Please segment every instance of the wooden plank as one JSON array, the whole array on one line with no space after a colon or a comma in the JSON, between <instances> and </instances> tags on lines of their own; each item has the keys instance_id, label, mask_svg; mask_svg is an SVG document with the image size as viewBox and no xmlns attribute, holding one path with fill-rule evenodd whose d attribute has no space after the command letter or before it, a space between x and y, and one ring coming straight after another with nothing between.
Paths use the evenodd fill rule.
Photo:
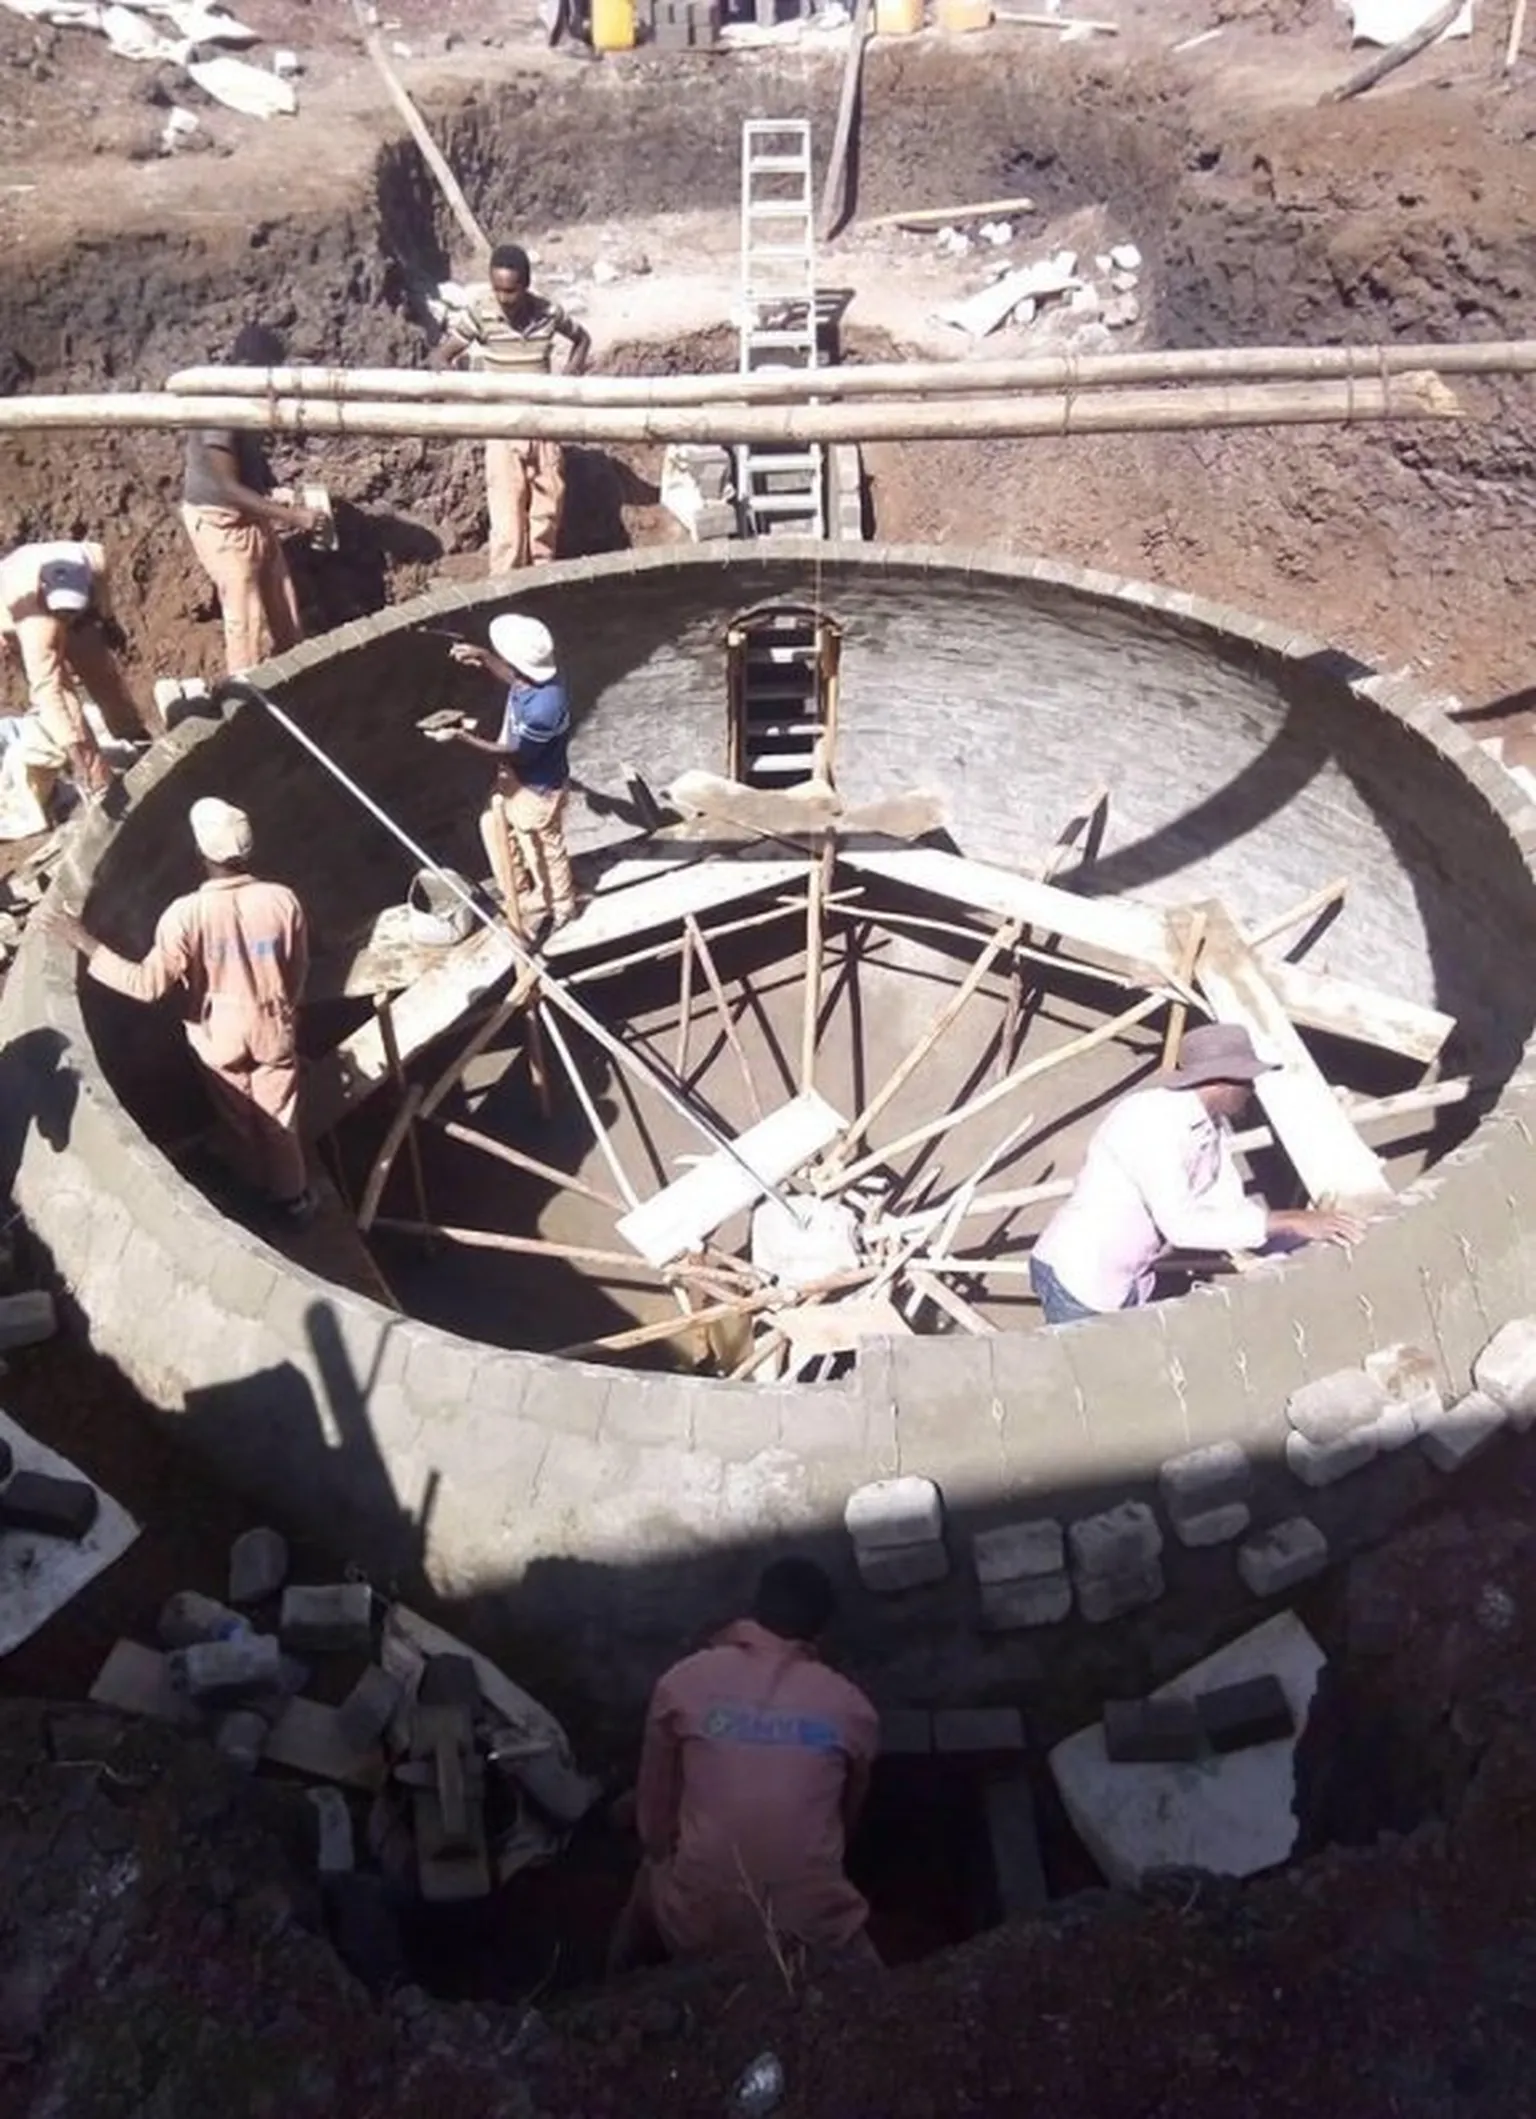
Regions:
<instances>
[{"instance_id":1,"label":"wooden plank","mask_svg":"<svg viewBox=\"0 0 1536 2119\"><path fill-rule=\"evenodd\" d=\"M657 1268L696 1248L720 1225L755 1202L836 1138L846 1122L818 1093L799 1094L738 1137L734 1156L719 1150L698 1163L684 1175L617 1223L618 1233Z\"/></svg>"},{"instance_id":2,"label":"wooden plank","mask_svg":"<svg viewBox=\"0 0 1536 2119\"><path fill-rule=\"evenodd\" d=\"M1379 1158L1365 1144L1291 1022L1271 972L1246 943L1224 908L1214 901L1207 906L1206 942L1196 971L1197 981L1217 1020L1246 1028L1261 1056L1281 1062L1280 1068L1260 1076L1254 1088L1278 1141L1288 1155L1313 1202L1363 1200L1391 1195L1391 1187Z\"/></svg>"},{"instance_id":3,"label":"wooden plank","mask_svg":"<svg viewBox=\"0 0 1536 2119\"><path fill-rule=\"evenodd\" d=\"M1091 899L1048 883L931 848L856 849L841 847L839 861L851 869L1057 935L1101 953L1114 963L1146 974L1149 985L1174 978L1179 950L1166 913L1158 907L1125 898Z\"/></svg>"},{"instance_id":4,"label":"wooden plank","mask_svg":"<svg viewBox=\"0 0 1536 2119\"><path fill-rule=\"evenodd\" d=\"M925 1268L914 1264L907 1269L907 1279L915 1291L951 1317L965 1331L974 1336L995 1336L996 1328L969 1303L942 1280Z\"/></svg>"},{"instance_id":5,"label":"wooden plank","mask_svg":"<svg viewBox=\"0 0 1536 2119\"><path fill-rule=\"evenodd\" d=\"M761 860L694 860L644 880L597 893L577 916L553 935L542 954L548 961L626 940L650 929L678 924L687 914L700 914L789 884L805 875L806 861L787 857Z\"/></svg>"},{"instance_id":6,"label":"wooden plank","mask_svg":"<svg viewBox=\"0 0 1536 2119\"><path fill-rule=\"evenodd\" d=\"M1437 1058L1456 1026L1456 1018L1346 979L1282 960L1263 959L1263 970L1289 1016L1306 1027L1402 1055L1427 1065Z\"/></svg>"},{"instance_id":7,"label":"wooden plank","mask_svg":"<svg viewBox=\"0 0 1536 2119\"><path fill-rule=\"evenodd\" d=\"M814 1357L856 1350L866 1339L911 1336L911 1329L887 1296L853 1297L834 1303L808 1303L787 1308L775 1316L776 1329L790 1342L796 1364Z\"/></svg>"},{"instance_id":8,"label":"wooden plank","mask_svg":"<svg viewBox=\"0 0 1536 2119\"><path fill-rule=\"evenodd\" d=\"M511 941L501 929L483 928L465 942L439 953L439 961L395 1000L392 1014L402 1064L410 1060L461 1020L471 1007L488 996L512 971L515 962ZM322 1135L392 1078L379 1021L367 1022L313 1068L302 1107L305 1132L311 1139Z\"/></svg>"}]
</instances>

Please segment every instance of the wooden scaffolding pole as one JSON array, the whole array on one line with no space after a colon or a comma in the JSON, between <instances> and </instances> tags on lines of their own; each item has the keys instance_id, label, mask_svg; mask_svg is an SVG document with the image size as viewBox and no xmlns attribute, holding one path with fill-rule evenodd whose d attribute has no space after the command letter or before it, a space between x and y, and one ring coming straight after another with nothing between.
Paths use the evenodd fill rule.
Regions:
<instances>
[{"instance_id":1,"label":"wooden scaffolding pole","mask_svg":"<svg viewBox=\"0 0 1536 2119\"><path fill-rule=\"evenodd\" d=\"M471 247L476 270L484 270L492 248L454 174L390 62L378 32L365 20L363 9L359 8L364 47L378 72L392 103L405 123L427 167Z\"/></svg>"},{"instance_id":2,"label":"wooden scaffolding pole","mask_svg":"<svg viewBox=\"0 0 1536 2119\"><path fill-rule=\"evenodd\" d=\"M430 1221L430 1216L420 1144L415 1121L416 1106L401 1058L394 1025L392 1005L388 993L374 995L374 1008L389 1073L406 1109L404 1138L418 1212L423 1222Z\"/></svg>"},{"instance_id":3,"label":"wooden scaffolding pole","mask_svg":"<svg viewBox=\"0 0 1536 2119\"><path fill-rule=\"evenodd\" d=\"M729 1003L712 954L695 917L690 913L685 916L685 931L692 940L695 957L711 990L725 1040L739 1067L754 1120L761 1120L764 1115L746 1052L730 1010Z\"/></svg>"},{"instance_id":4,"label":"wooden scaffolding pole","mask_svg":"<svg viewBox=\"0 0 1536 2119\"><path fill-rule=\"evenodd\" d=\"M686 1081L691 1031L695 953L692 929L685 923L681 946L679 1013L674 1071L678 1079Z\"/></svg>"},{"instance_id":5,"label":"wooden scaffolding pole","mask_svg":"<svg viewBox=\"0 0 1536 2119\"><path fill-rule=\"evenodd\" d=\"M609 1270L627 1276L632 1273L647 1280L665 1279L667 1274L633 1253L623 1253L498 1232L406 1219L379 1217L374 1225L377 1230L427 1239L442 1239L465 1246L545 1258L586 1268Z\"/></svg>"},{"instance_id":6,"label":"wooden scaffolding pole","mask_svg":"<svg viewBox=\"0 0 1536 2119\"><path fill-rule=\"evenodd\" d=\"M546 1003L541 1002L537 1012L581 1106L596 1143L628 1208L632 1210L640 1206L640 1198L630 1181L615 1151L607 1128L603 1125L591 1095L559 1026Z\"/></svg>"},{"instance_id":7,"label":"wooden scaffolding pole","mask_svg":"<svg viewBox=\"0 0 1536 2119\"><path fill-rule=\"evenodd\" d=\"M578 1176L545 1163L521 1150L460 1122L438 1119L433 1121L447 1138L477 1150L563 1190L567 1190L587 1198L617 1214L624 1211L622 1202L588 1183Z\"/></svg>"},{"instance_id":8,"label":"wooden scaffolding pole","mask_svg":"<svg viewBox=\"0 0 1536 2119\"><path fill-rule=\"evenodd\" d=\"M799 1086L803 1093L814 1088L815 1060L818 1037L825 944L825 910L834 841L828 833L823 839L819 858L812 864L809 877L806 919L806 966L800 1061Z\"/></svg>"}]
</instances>

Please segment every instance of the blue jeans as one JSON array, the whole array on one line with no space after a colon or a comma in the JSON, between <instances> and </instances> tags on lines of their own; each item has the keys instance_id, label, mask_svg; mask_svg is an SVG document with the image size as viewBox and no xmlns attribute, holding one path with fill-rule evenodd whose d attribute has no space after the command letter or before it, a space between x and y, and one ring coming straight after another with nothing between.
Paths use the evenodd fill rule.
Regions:
<instances>
[{"instance_id":1,"label":"blue jeans","mask_svg":"<svg viewBox=\"0 0 1536 2119\"><path fill-rule=\"evenodd\" d=\"M1048 1325L1064 1325L1096 1317L1104 1314L1079 1301L1064 1285L1046 1262L1032 1253L1030 1260L1029 1275L1031 1286L1042 1308L1044 1322Z\"/></svg>"}]
</instances>

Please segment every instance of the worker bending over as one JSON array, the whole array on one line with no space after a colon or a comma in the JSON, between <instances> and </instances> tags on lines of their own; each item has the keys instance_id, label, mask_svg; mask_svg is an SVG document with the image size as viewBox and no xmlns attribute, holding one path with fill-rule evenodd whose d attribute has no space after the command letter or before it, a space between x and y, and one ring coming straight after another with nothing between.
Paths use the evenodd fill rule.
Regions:
<instances>
[{"instance_id":1,"label":"worker bending over","mask_svg":"<svg viewBox=\"0 0 1536 2119\"><path fill-rule=\"evenodd\" d=\"M1345 1244L1358 1240L1365 1225L1351 1214L1326 1210L1276 1210L1246 1196L1232 1147L1230 1126L1249 1106L1256 1078L1275 1064L1260 1060L1244 1028L1212 1023L1186 1033L1179 1063L1158 1085L1133 1093L1120 1101L1096 1129L1072 1193L1045 1228L1031 1255L1030 1278L1047 1324L1062 1324L1141 1305L1152 1298L1157 1263L1167 1249L1230 1253L1316 1240Z\"/></svg>"},{"instance_id":2,"label":"worker bending over","mask_svg":"<svg viewBox=\"0 0 1536 2119\"><path fill-rule=\"evenodd\" d=\"M574 376L585 372L590 352L590 334L559 307L531 291L531 265L524 249L505 243L491 254L489 283L469 289L466 306L452 315L446 334L429 356L428 365L437 369L464 362L477 371L501 375L549 374L556 338L570 345L564 373ZM548 440L493 439L486 444L485 469L489 519L488 572L493 576L556 558L565 494L563 453L559 443Z\"/></svg>"},{"instance_id":3,"label":"worker bending over","mask_svg":"<svg viewBox=\"0 0 1536 2119\"><path fill-rule=\"evenodd\" d=\"M644 1737L635 1807L643 1864L613 1940L612 1969L634 1965L656 1941L672 1956L728 1951L781 1937L830 1956L877 1961L866 1932L868 1905L844 1873L845 1847L861 1809L878 1743L878 1716L863 1692L821 1663L814 1645L833 1615L835 1599L826 1573L810 1560L785 1558L766 1567L749 1617L730 1625L706 1648L669 1669L653 1692Z\"/></svg>"},{"instance_id":4,"label":"worker bending over","mask_svg":"<svg viewBox=\"0 0 1536 2119\"><path fill-rule=\"evenodd\" d=\"M112 613L105 548L96 542L50 541L21 546L0 561L0 642L19 655L29 694L29 712L21 734L21 755L30 788L43 807L60 773L68 771L83 794L101 794L111 777L84 707L87 698L94 703L112 737L130 743L159 733L159 719L140 706L126 684L113 649L122 639Z\"/></svg>"},{"instance_id":5,"label":"worker bending over","mask_svg":"<svg viewBox=\"0 0 1536 2119\"><path fill-rule=\"evenodd\" d=\"M293 1224L303 1224L315 1211L298 1130L299 1076L296 1023L308 962L305 918L297 896L285 886L251 875L252 831L246 813L216 798L201 798L190 807L191 830L206 873L200 889L175 899L160 917L150 953L135 963L100 943L71 915L59 914L52 925L84 957L90 974L98 983L138 1001L153 1002L177 990L189 1045L203 1068L230 1162L237 1175Z\"/></svg>"},{"instance_id":6,"label":"worker bending over","mask_svg":"<svg viewBox=\"0 0 1536 2119\"><path fill-rule=\"evenodd\" d=\"M198 561L214 586L221 612L228 674L240 674L262 660L265 652L282 653L303 638L297 597L281 539L284 534L309 534L322 518L277 493L263 436L225 427L191 430L185 437L182 517ZM281 340L261 326L248 326L237 335L229 356L236 366L274 367L284 358Z\"/></svg>"},{"instance_id":7,"label":"worker bending over","mask_svg":"<svg viewBox=\"0 0 1536 2119\"><path fill-rule=\"evenodd\" d=\"M576 893L563 822L568 793L570 713L566 686L558 671L552 634L540 620L508 612L490 622L490 647L456 641L449 654L461 666L482 668L508 688L499 739L492 742L462 727L424 730L436 741L457 741L497 761L497 777L480 823L481 837L508 921L521 930L524 913L548 913L552 931L575 916Z\"/></svg>"}]
</instances>

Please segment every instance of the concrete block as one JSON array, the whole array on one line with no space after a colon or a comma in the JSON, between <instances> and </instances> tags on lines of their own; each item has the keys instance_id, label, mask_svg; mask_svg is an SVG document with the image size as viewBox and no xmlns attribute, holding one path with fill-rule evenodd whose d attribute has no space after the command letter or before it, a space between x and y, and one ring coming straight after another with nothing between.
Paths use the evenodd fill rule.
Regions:
<instances>
[{"instance_id":1,"label":"concrete block","mask_svg":"<svg viewBox=\"0 0 1536 2119\"><path fill-rule=\"evenodd\" d=\"M1420 1442L1424 1455L1442 1472L1451 1473L1462 1467L1491 1443L1509 1419L1505 1409L1484 1391L1474 1389L1421 1424Z\"/></svg>"},{"instance_id":2,"label":"concrete block","mask_svg":"<svg viewBox=\"0 0 1536 2119\"><path fill-rule=\"evenodd\" d=\"M1367 1466L1378 1455L1378 1445L1373 1432L1374 1421L1370 1427L1326 1444L1315 1444L1295 1430L1287 1436L1284 1455L1288 1469L1304 1484L1313 1489L1327 1487Z\"/></svg>"},{"instance_id":3,"label":"concrete block","mask_svg":"<svg viewBox=\"0 0 1536 2119\"><path fill-rule=\"evenodd\" d=\"M1192 1701L1172 1698L1106 1701L1101 1715L1106 1756L1114 1763L1144 1763L1190 1761L1200 1754L1204 1741L1199 1716Z\"/></svg>"},{"instance_id":4,"label":"concrete block","mask_svg":"<svg viewBox=\"0 0 1536 2119\"><path fill-rule=\"evenodd\" d=\"M22 1348L51 1339L57 1333L57 1318L53 1296L46 1291L27 1291L22 1293L0 1297L0 1351Z\"/></svg>"},{"instance_id":5,"label":"concrete block","mask_svg":"<svg viewBox=\"0 0 1536 2119\"><path fill-rule=\"evenodd\" d=\"M1251 1511L1245 1502L1231 1502L1200 1514L1185 1517L1174 1523L1175 1535L1183 1546L1190 1549L1202 1549L1229 1542L1245 1533L1251 1521Z\"/></svg>"},{"instance_id":6,"label":"concrete block","mask_svg":"<svg viewBox=\"0 0 1536 2119\"><path fill-rule=\"evenodd\" d=\"M1060 1623L1070 1615L1073 1599L1072 1585L1066 1573L984 1585L980 1595L980 1626L985 1633L1028 1629Z\"/></svg>"},{"instance_id":7,"label":"concrete block","mask_svg":"<svg viewBox=\"0 0 1536 2119\"><path fill-rule=\"evenodd\" d=\"M844 1507L845 1528L860 1552L930 1543L942 1538L943 1512L939 1491L933 1481L913 1475L874 1481L853 1491Z\"/></svg>"},{"instance_id":8,"label":"concrete block","mask_svg":"<svg viewBox=\"0 0 1536 2119\"><path fill-rule=\"evenodd\" d=\"M1040 1912L1049 1898L1028 1771L1020 1766L987 1778L983 1798L997 1914L1002 1919L1025 1917Z\"/></svg>"},{"instance_id":9,"label":"concrete block","mask_svg":"<svg viewBox=\"0 0 1536 2119\"><path fill-rule=\"evenodd\" d=\"M157 1639L165 1650L177 1650L200 1643L248 1635L252 1630L249 1620L219 1601L191 1591L174 1593L162 1608L157 1621Z\"/></svg>"},{"instance_id":10,"label":"concrete block","mask_svg":"<svg viewBox=\"0 0 1536 2119\"><path fill-rule=\"evenodd\" d=\"M940 1709L933 1716L935 1750L942 1755L1019 1751L1024 1748L1025 1736L1022 1715L1016 1707L999 1705Z\"/></svg>"},{"instance_id":11,"label":"concrete block","mask_svg":"<svg viewBox=\"0 0 1536 2119\"><path fill-rule=\"evenodd\" d=\"M321 1876L346 1874L356 1866L351 1815L345 1798L339 1789L331 1786L306 1790L308 1800L315 1810L317 1830L317 1870Z\"/></svg>"},{"instance_id":12,"label":"concrete block","mask_svg":"<svg viewBox=\"0 0 1536 2119\"><path fill-rule=\"evenodd\" d=\"M360 1752L379 1742L400 1703L404 1689L400 1680L377 1665L369 1665L338 1709L342 1734L352 1748Z\"/></svg>"},{"instance_id":13,"label":"concrete block","mask_svg":"<svg viewBox=\"0 0 1536 2119\"><path fill-rule=\"evenodd\" d=\"M364 1581L339 1584L291 1586L283 1592L278 1629L284 1646L308 1652L368 1652L372 1644L372 1591Z\"/></svg>"},{"instance_id":14,"label":"concrete block","mask_svg":"<svg viewBox=\"0 0 1536 2119\"><path fill-rule=\"evenodd\" d=\"M1411 1403L1392 1401L1374 1424L1365 1432L1375 1444L1378 1452L1393 1453L1407 1446L1416 1438L1419 1427L1420 1409ZM1437 1390L1422 1400L1423 1411L1430 1412L1439 1406L1441 1401Z\"/></svg>"},{"instance_id":15,"label":"concrete block","mask_svg":"<svg viewBox=\"0 0 1536 2119\"><path fill-rule=\"evenodd\" d=\"M1145 1503L1126 1501L1111 1509L1073 1522L1067 1533L1074 1575L1081 1585L1086 1578L1126 1576L1155 1562L1162 1550L1163 1539L1152 1511Z\"/></svg>"},{"instance_id":16,"label":"concrete block","mask_svg":"<svg viewBox=\"0 0 1536 2119\"><path fill-rule=\"evenodd\" d=\"M30 1470L15 1471L0 1493L0 1530L21 1531L78 1543L94 1525L100 1508L98 1491L87 1481L61 1478Z\"/></svg>"},{"instance_id":17,"label":"concrete block","mask_svg":"<svg viewBox=\"0 0 1536 2119\"><path fill-rule=\"evenodd\" d=\"M1252 1467L1246 1452L1233 1441L1210 1444L1182 1454L1164 1463L1159 1474L1159 1495L1176 1533L1182 1524L1244 1500L1252 1488Z\"/></svg>"},{"instance_id":18,"label":"concrete block","mask_svg":"<svg viewBox=\"0 0 1536 2119\"><path fill-rule=\"evenodd\" d=\"M1286 1410L1289 1424L1308 1444L1324 1448L1343 1442L1378 1421L1387 1406L1387 1392L1376 1378L1363 1369L1342 1369L1301 1387L1288 1398Z\"/></svg>"},{"instance_id":19,"label":"concrete block","mask_svg":"<svg viewBox=\"0 0 1536 2119\"><path fill-rule=\"evenodd\" d=\"M1322 1572L1328 1564L1329 1552L1326 1536L1309 1518L1296 1516L1277 1524L1240 1546L1237 1557L1238 1573L1251 1594L1263 1598L1281 1594Z\"/></svg>"},{"instance_id":20,"label":"concrete block","mask_svg":"<svg viewBox=\"0 0 1536 2119\"><path fill-rule=\"evenodd\" d=\"M941 1582L947 1578L950 1566L947 1548L940 1542L868 1549L855 1546L855 1556L861 1578L866 1588L877 1594L896 1594Z\"/></svg>"},{"instance_id":21,"label":"concrete block","mask_svg":"<svg viewBox=\"0 0 1536 2119\"><path fill-rule=\"evenodd\" d=\"M1400 1342L1366 1355L1363 1365L1367 1374L1382 1387L1392 1402L1418 1405L1429 1390L1441 1398L1439 1362L1435 1354L1417 1345Z\"/></svg>"},{"instance_id":22,"label":"concrete block","mask_svg":"<svg viewBox=\"0 0 1536 2119\"><path fill-rule=\"evenodd\" d=\"M233 1638L195 1644L173 1654L169 1659L172 1681L184 1695L202 1708L242 1704L256 1695L277 1693L282 1689L282 1657L279 1641L271 1634L245 1634Z\"/></svg>"},{"instance_id":23,"label":"concrete block","mask_svg":"<svg viewBox=\"0 0 1536 2119\"><path fill-rule=\"evenodd\" d=\"M1502 1408L1517 1431L1523 1431L1536 1421L1536 1318L1516 1318L1495 1333L1475 1359L1472 1372L1475 1386Z\"/></svg>"},{"instance_id":24,"label":"concrete block","mask_svg":"<svg viewBox=\"0 0 1536 2119\"><path fill-rule=\"evenodd\" d=\"M881 1756L926 1756L932 1753L934 1746L933 1716L927 1710L910 1708L893 1708L880 1711L879 1751Z\"/></svg>"},{"instance_id":25,"label":"concrete block","mask_svg":"<svg viewBox=\"0 0 1536 2119\"><path fill-rule=\"evenodd\" d=\"M1265 1743L1288 1739L1295 1733L1295 1722L1284 1690L1274 1673L1265 1673L1198 1694L1194 1703L1204 1735L1214 1753L1223 1755Z\"/></svg>"},{"instance_id":26,"label":"concrete block","mask_svg":"<svg viewBox=\"0 0 1536 2119\"><path fill-rule=\"evenodd\" d=\"M983 1586L1027 1578L1060 1574L1065 1566L1064 1539L1061 1523L1053 1518L1042 1518L975 1534L972 1544L977 1579Z\"/></svg>"},{"instance_id":27,"label":"concrete block","mask_svg":"<svg viewBox=\"0 0 1536 2119\"><path fill-rule=\"evenodd\" d=\"M242 1533L234 1541L230 1550L228 1595L233 1604L256 1604L276 1595L283 1585L289 1565L288 1543L278 1531L259 1525Z\"/></svg>"},{"instance_id":28,"label":"concrete block","mask_svg":"<svg viewBox=\"0 0 1536 2119\"><path fill-rule=\"evenodd\" d=\"M218 1724L214 1738L215 1748L243 1771L254 1772L265 1750L269 1732L268 1721L259 1713L247 1708L236 1708L222 1717Z\"/></svg>"},{"instance_id":29,"label":"concrete block","mask_svg":"<svg viewBox=\"0 0 1536 2119\"><path fill-rule=\"evenodd\" d=\"M1100 1576L1077 1577L1077 1590L1079 1609L1084 1620L1091 1624L1105 1623L1156 1602L1164 1593L1165 1581L1160 1561L1153 1560L1127 1572Z\"/></svg>"}]
</instances>

